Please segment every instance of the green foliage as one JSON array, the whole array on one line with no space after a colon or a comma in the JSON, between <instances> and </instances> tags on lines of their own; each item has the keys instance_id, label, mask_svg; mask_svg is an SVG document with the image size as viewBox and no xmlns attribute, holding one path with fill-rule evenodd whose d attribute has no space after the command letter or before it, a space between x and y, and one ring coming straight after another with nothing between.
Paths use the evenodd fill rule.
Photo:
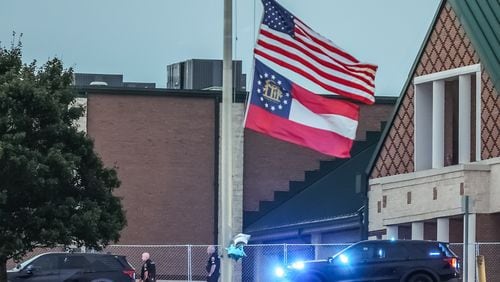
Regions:
<instances>
[{"instance_id":1,"label":"green foliage","mask_svg":"<svg viewBox=\"0 0 500 282\"><path fill-rule=\"evenodd\" d=\"M50 60L38 69L36 63L22 64L21 44L13 45L9 48L0 47L0 258L18 258L34 248L66 244L85 245L92 248L97 248L119 239L119 232L127 222L119 199L111 194L120 184L115 169L104 167L101 159L94 153L93 143L84 132L77 131L76 122L83 113L84 108L74 105L75 94L70 86L72 81L72 69L65 70L61 61L56 58Z\"/></svg>"}]
</instances>

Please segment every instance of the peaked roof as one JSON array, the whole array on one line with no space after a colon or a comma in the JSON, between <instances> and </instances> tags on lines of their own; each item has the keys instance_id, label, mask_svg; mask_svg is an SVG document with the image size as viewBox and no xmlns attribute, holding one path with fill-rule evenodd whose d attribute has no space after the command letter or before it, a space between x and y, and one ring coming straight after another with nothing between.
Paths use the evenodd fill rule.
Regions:
<instances>
[{"instance_id":1,"label":"peaked roof","mask_svg":"<svg viewBox=\"0 0 500 282\"><path fill-rule=\"evenodd\" d=\"M448 0L457 15L480 58L481 63L487 70L496 89L500 89L500 2L497 0Z\"/></svg>"},{"instance_id":2,"label":"peaked roof","mask_svg":"<svg viewBox=\"0 0 500 282\"><path fill-rule=\"evenodd\" d=\"M423 55L426 46L436 25L440 14L447 2L451 5L458 18L478 55L481 63L489 74L495 88L500 94L500 2L497 0L442 0L437 10L426 34L412 66L408 74L406 82L403 86L389 123L385 128L367 168L366 175L370 176L389 133L403 101L407 90L413 79L413 76Z\"/></svg>"}]
</instances>

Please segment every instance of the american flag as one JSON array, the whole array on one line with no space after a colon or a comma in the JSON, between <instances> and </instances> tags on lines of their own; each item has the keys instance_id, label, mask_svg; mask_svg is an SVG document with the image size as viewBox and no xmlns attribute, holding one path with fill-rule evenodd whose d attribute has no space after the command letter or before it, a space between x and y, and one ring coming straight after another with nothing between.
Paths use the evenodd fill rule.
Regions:
<instances>
[{"instance_id":1,"label":"american flag","mask_svg":"<svg viewBox=\"0 0 500 282\"><path fill-rule=\"evenodd\" d=\"M297 84L314 93L341 95L370 105L375 102L374 93L375 87L374 83L377 66L372 64L362 63L327 39L310 28L274 0L262 0L264 7L264 15L254 52L255 58Z\"/></svg>"}]
</instances>

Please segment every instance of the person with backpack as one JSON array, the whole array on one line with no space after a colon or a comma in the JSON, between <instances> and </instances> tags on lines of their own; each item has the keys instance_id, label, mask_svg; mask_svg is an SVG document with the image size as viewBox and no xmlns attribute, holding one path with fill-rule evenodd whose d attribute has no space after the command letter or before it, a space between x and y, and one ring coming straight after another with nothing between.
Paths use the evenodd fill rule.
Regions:
<instances>
[{"instance_id":1,"label":"person with backpack","mask_svg":"<svg viewBox=\"0 0 500 282\"><path fill-rule=\"evenodd\" d=\"M154 262L150 259L150 254L146 252L142 254L142 260L144 263L141 269L141 282L152 282L156 281L156 266Z\"/></svg>"},{"instance_id":2,"label":"person with backpack","mask_svg":"<svg viewBox=\"0 0 500 282\"><path fill-rule=\"evenodd\" d=\"M217 282L219 278L220 274L220 258L219 258L217 253L215 247L211 245L212 246L208 246L207 251L208 255L209 253L209 258L207 262L206 268L207 274L207 281L210 282Z\"/></svg>"}]
</instances>

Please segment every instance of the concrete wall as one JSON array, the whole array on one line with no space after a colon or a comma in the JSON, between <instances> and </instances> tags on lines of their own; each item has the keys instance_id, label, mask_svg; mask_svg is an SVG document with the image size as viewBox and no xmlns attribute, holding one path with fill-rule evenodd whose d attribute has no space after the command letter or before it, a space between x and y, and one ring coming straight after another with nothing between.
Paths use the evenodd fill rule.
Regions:
<instances>
[{"instance_id":1,"label":"concrete wall","mask_svg":"<svg viewBox=\"0 0 500 282\"><path fill-rule=\"evenodd\" d=\"M490 191L497 190L490 179L495 179L496 175L492 171L496 171L499 164L493 160L478 162L471 164L451 166L443 168L374 179L370 180L369 202L370 212L370 230L384 229L386 225L398 224L426 220L441 217L447 217L462 214L462 186L464 195L470 195L473 200L472 213L489 213L498 211L490 207L490 201L497 202L500 198L492 199ZM378 210L378 201L382 202L385 196L387 205ZM436 197L434 200L434 189L436 189Z\"/></svg>"}]
</instances>

